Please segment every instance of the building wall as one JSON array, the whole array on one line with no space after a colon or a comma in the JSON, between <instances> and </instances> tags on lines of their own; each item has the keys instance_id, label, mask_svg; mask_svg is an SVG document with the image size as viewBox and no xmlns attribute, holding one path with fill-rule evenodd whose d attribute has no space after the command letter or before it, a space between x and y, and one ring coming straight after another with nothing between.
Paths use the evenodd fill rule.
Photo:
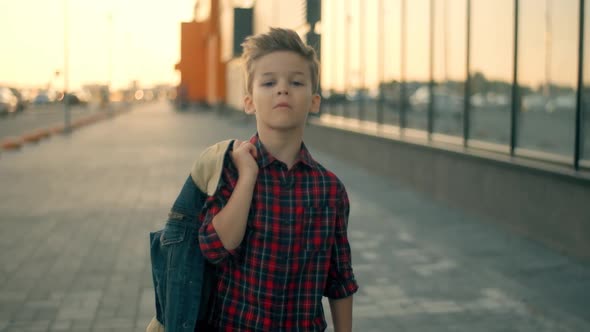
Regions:
<instances>
[{"instance_id":1,"label":"building wall","mask_svg":"<svg viewBox=\"0 0 590 332\"><path fill-rule=\"evenodd\" d=\"M245 82L244 81L244 75L241 62L239 58L229 60L226 65L226 77L227 87L226 102L228 106L232 109L240 111L244 110L243 109L243 103Z\"/></svg>"},{"instance_id":2,"label":"building wall","mask_svg":"<svg viewBox=\"0 0 590 332\"><path fill-rule=\"evenodd\" d=\"M181 80L179 90L187 102L215 104L223 102L226 94L225 79L225 65L221 58L220 25L220 0L212 0L203 3L203 7L197 13L202 20L181 23L181 58L175 69L180 71Z\"/></svg>"},{"instance_id":3,"label":"building wall","mask_svg":"<svg viewBox=\"0 0 590 332\"><path fill-rule=\"evenodd\" d=\"M267 31L271 27L279 27L297 30L306 24L306 1L304 0L281 1L271 0L257 0L254 9L254 29L255 33L259 33Z\"/></svg>"},{"instance_id":4,"label":"building wall","mask_svg":"<svg viewBox=\"0 0 590 332\"><path fill-rule=\"evenodd\" d=\"M322 89L324 93L320 124L307 129L306 138L313 146L382 174L444 202L488 217L492 221L574 256L590 258L590 134L590 26L590 5L580 13L579 0L548 1L526 0L487 0L469 1L417 0L361 1L322 0ZM271 26L295 28L302 37L306 34L305 11L298 12L299 1L281 7L285 1L258 0L255 9L255 33L264 32ZM242 81L236 80L240 67L233 60L227 74L229 106L241 110ZM583 28L585 32L583 43L584 67L579 67L579 31ZM586 26L580 27L579 14L585 15ZM582 73L581 86L575 79Z\"/></svg>"},{"instance_id":5,"label":"building wall","mask_svg":"<svg viewBox=\"0 0 590 332\"><path fill-rule=\"evenodd\" d=\"M208 57L206 50L206 46L208 35L208 25L204 22L183 22L181 25L181 58L175 69L180 70L180 86L186 88L187 97L192 101L205 101L207 97L207 78L208 80L207 66L202 65L206 63Z\"/></svg>"}]
</instances>

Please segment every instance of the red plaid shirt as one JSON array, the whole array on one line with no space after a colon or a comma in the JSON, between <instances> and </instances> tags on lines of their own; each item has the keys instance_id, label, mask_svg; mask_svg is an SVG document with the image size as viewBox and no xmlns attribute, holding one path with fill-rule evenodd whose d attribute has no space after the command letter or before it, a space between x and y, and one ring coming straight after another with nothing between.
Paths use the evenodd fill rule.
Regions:
<instances>
[{"instance_id":1,"label":"red plaid shirt","mask_svg":"<svg viewBox=\"0 0 590 332\"><path fill-rule=\"evenodd\" d=\"M349 203L345 188L335 175L313 160L303 143L298 158L292 169L288 170L286 165L273 157L264 147L256 134L249 141L257 147L259 172L254 192L243 241L236 250L229 251L224 248L212 224L212 219L227 203L236 184L238 173L229 156L226 157L221 186L216 194L207 200L200 216L202 223L199 232L200 247L205 257L217 267L217 290L209 322L223 331L323 331L327 327L321 301L323 296L335 299L347 297L356 292L358 287L352 271L350 249L347 234Z\"/></svg>"}]
</instances>

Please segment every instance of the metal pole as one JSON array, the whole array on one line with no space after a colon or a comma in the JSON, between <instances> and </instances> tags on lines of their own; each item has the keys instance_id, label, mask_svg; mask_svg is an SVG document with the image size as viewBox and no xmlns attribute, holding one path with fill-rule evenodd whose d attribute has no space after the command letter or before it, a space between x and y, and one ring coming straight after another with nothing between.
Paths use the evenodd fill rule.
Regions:
<instances>
[{"instance_id":1,"label":"metal pole","mask_svg":"<svg viewBox=\"0 0 590 332\"><path fill-rule=\"evenodd\" d=\"M64 114L64 133L69 133L71 132L69 103L67 94L69 89L69 48L68 31L69 27L68 22L68 0L64 0L64 85L63 92Z\"/></svg>"},{"instance_id":2,"label":"metal pole","mask_svg":"<svg viewBox=\"0 0 590 332\"><path fill-rule=\"evenodd\" d=\"M510 155L513 156L515 155L515 150L517 143L517 123L519 108L519 101L520 99L518 83L518 53L519 11L519 0L515 0L514 5L515 12L514 15L515 32L514 33L514 61L513 74L512 95L511 118L511 125L510 148Z\"/></svg>"},{"instance_id":3,"label":"metal pole","mask_svg":"<svg viewBox=\"0 0 590 332\"><path fill-rule=\"evenodd\" d=\"M428 139L432 141L432 135L434 127L434 101L435 103L434 94L434 79L433 75L434 57L434 31L435 17L434 0L430 0L430 21L429 60L429 100L427 118L427 123Z\"/></svg>"},{"instance_id":4,"label":"metal pole","mask_svg":"<svg viewBox=\"0 0 590 332\"><path fill-rule=\"evenodd\" d=\"M471 45L470 41L471 35L471 0L467 0L467 7L466 42L466 80L465 85L464 106L463 129L463 143L464 147L468 147L468 142L470 135L470 104L471 86L470 63L470 51Z\"/></svg>"},{"instance_id":5,"label":"metal pole","mask_svg":"<svg viewBox=\"0 0 590 332\"><path fill-rule=\"evenodd\" d=\"M379 0L378 8L379 12L378 17L378 34L379 46L380 48L378 52L379 82L379 93L377 109L377 124L383 124L384 112L384 94L383 87L385 83L385 71L384 66L385 50L384 37L385 33L384 28L384 15L385 10L384 5L384 0Z\"/></svg>"},{"instance_id":6,"label":"metal pole","mask_svg":"<svg viewBox=\"0 0 590 332\"><path fill-rule=\"evenodd\" d=\"M578 78L577 86L578 84L576 99L575 135L574 165L574 170L579 170L579 162L582 157L583 145L582 125L583 119L583 109L584 105L582 101L582 97L584 90L583 76L584 42L584 29L585 21L584 17L585 9L585 0L580 0L579 32L579 41L578 64Z\"/></svg>"}]
</instances>

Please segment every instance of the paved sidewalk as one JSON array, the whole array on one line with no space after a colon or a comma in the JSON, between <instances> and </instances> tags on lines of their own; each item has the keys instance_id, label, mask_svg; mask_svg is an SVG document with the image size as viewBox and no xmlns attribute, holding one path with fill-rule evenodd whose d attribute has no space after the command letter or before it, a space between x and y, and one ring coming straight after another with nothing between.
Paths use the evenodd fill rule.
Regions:
<instances>
[{"instance_id":1,"label":"paved sidewalk","mask_svg":"<svg viewBox=\"0 0 590 332\"><path fill-rule=\"evenodd\" d=\"M169 209L188 174L193 161L203 148L228 136L246 139L254 132L253 123L239 118L222 118L210 112L175 113L167 104L148 104L115 118L86 127L68 136L55 136L36 145L27 145L22 150L0 154L0 331L143 331L154 311L148 247L148 232L162 227ZM310 147L316 159L336 172L347 186L352 205L349 229L355 270L361 288L355 297L354 319L355 331L559 331L582 332L590 329L590 266L571 260L532 242L498 229L493 224L439 204L383 178L375 176Z\"/></svg>"}]
</instances>

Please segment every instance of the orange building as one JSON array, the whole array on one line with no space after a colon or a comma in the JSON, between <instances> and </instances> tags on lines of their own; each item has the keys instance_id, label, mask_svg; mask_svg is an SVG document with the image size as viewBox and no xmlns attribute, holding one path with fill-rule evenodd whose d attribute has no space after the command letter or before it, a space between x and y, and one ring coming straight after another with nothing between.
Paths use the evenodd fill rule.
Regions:
<instances>
[{"instance_id":1,"label":"orange building","mask_svg":"<svg viewBox=\"0 0 590 332\"><path fill-rule=\"evenodd\" d=\"M180 82L177 93L180 103L205 103L211 105L222 103L225 99L225 65L221 59L221 48L219 18L219 0L212 0L208 1L197 1L195 5L195 19L191 22L181 22L181 42L180 61L174 68L180 72ZM207 17L203 20L197 21L197 17ZM207 15L200 15L204 10Z\"/></svg>"}]
</instances>

